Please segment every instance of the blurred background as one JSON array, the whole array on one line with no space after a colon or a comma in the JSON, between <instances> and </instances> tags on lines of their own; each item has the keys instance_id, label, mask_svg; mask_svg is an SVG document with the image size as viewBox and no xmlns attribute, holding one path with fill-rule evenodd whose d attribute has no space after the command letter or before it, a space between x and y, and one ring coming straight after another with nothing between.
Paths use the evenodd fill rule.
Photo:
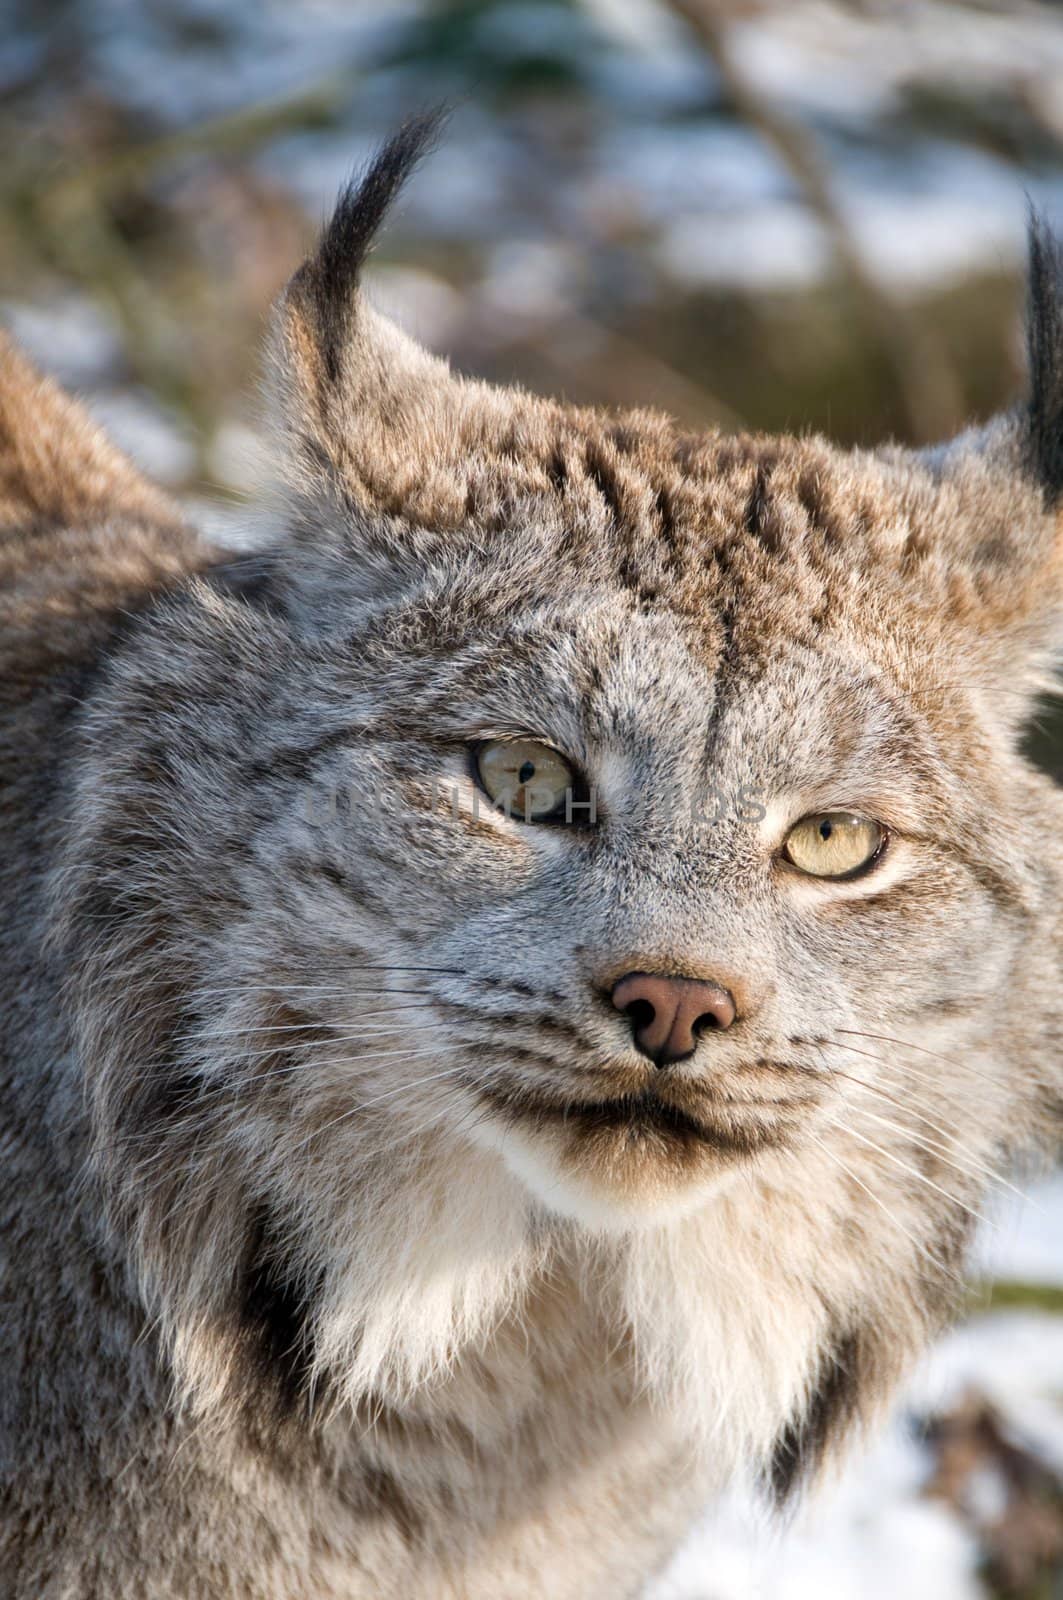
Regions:
<instances>
[{"instance_id":1,"label":"blurred background","mask_svg":"<svg viewBox=\"0 0 1063 1600\"><path fill-rule=\"evenodd\" d=\"M247 497L263 467L258 436L258 350L267 307L310 242L344 179L407 113L445 98L455 107L447 138L410 187L374 257L368 279L375 300L463 369L589 402L656 405L697 426L820 429L844 442L933 441L1009 403L1022 379L1021 281L1028 200L1063 226L1063 9L1031 0L849 0L87 0L5 0L0 9L0 314L45 368L75 388L143 467L182 495L200 521L224 539L248 536ZM1063 1186L1055 1179L1023 1210L999 1210L976 1267L971 1320L936 1353L877 1451L818 1512L784 1537L738 1501L697 1534L655 1591L655 1600L875 1600L904 1591L909 1600L1063 1600ZM1060 772L1060 723L1047 711L1034 735L1038 756Z\"/></svg>"}]
</instances>

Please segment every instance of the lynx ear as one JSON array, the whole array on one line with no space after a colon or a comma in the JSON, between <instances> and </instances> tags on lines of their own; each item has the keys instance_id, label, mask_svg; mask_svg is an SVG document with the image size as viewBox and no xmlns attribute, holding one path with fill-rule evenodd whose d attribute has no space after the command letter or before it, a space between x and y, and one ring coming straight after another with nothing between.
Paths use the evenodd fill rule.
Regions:
<instances>
[{"instance_id":1,"label":"lynx ear","mask_svg":"<svg viewBox=\"0 0 1063 1600\"><path fill-rule=\"evenodd\" d=\"M1028 220L1028 264L1025 324L1028 374L1026 397L1013 408L982 426L973 427L952 440L920 452L922 461L945 476L972 458L982 457L995 472L1021 480L1027 491L1038 491L1042 509L1051 512L1063 496L1063 247L1044 217L1031 208Z\"/></svg>"},{"instance_id":2,"label":"lynx ear","mask_svg":"<svg viewBox=\"0 0 1063 1600\"><path fill-rule=\"evenodd\" d=\"M953 627L966 630L968 657L994 686L1005 676L1011 685L1007 696L995 692L985 709L986 720L1005 722L1014 733L1033 704L1033 695L1051 685L1063 645L1063 248L1042 217L1030 212L1026 324L1028 379L1026 395L1010 410L948 442L917 453L906 514L898 520L898 552L906 575L916 577L923 595ZM927 472L932 493L924 498Z\"/></svg>"},{"instance_id":3,"label":"lynx ear","mask_svg":"<svg viewBox=\"0 0 1063 1600\"><path fill-rule=\"evenodd\" d=\"M385 217L405 183L438 136L445 114L439 109L408 120L382 148L362 176L347 183L314 252L295 273L282 300L281 318L290 324L286 331L292 336L293 353L307 368L301 375L317 388L334 389L341 385L365 343L366 310L359 295L359 280L367 257Z\"/></svg>"},{"instance_id":4,"label":"lynx ear","mask_svg":"<svg viewBox=\"0 0 1063 1600\"><path fill-rule=\"evenodd\" d=\"M455 457L463 419L483 394L483 386L459 381L444 362L427 352L369 305L360 287L361 271L386 212L440 130L445 113L435 111L408 121L380 151L364 174L345 188L314 252L294 274L276 309L271 336L274 420L280 425L288 486L348 513L361 509L436 523L447 520L444 465Z\"/></svg>"},{"instance_id":5,"label":"lynx ear","mask_svg":"<svg viewBox=\"0 0 1063 1600\"><path fill-rule=\"evenodd\" d=\"M1028 468L1042 489L1047 503L1054 507L1063 495L1063 247L1042 216L1031 210L1028 231L1029 268L1028 272L1027 341L1029 372L1029 390L1025 418L1025 450Z\"/></svg>"}]
</instances>

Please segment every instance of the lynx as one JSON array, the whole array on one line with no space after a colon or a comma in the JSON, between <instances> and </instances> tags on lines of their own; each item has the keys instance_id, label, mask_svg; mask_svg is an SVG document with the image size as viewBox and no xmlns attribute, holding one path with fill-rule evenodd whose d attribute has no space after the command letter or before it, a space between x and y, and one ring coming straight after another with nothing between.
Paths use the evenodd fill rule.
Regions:
<instances>
[{"instance_id":1,"label":"lynx","mask_svg":"<svg viewBox=\"0 0 1063 1600\"><path fill-rule=\"evenodd\" d=\"M386 207L434 132L427 117L404 126L340 205L277 307L268 350L278 469L257 510L263 549L247 558L208 548L64 394L7 345L0 384L3 994L0 1590L18 1600L521 1600L612 1600L641 1593L701 1506L737 1475L782 1504L842 1458L958 1303L972 1218L993 1179L1059 1139L1063 803L1022 752L1023 727L1051 672L1063 605L1063 255L1042 223L1031 224L1029 397L1009 415L931 451L841 450L821 438L689 433L651 410L609 416L460 377L373 311L358 282Z\"/></svg>"}]
</instances>

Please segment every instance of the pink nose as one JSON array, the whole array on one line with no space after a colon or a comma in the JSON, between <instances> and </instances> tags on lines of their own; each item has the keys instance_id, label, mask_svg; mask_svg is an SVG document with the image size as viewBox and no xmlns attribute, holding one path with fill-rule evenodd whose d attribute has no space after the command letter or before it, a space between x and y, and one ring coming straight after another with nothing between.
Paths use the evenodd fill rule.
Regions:
<instances>
[{"instance_id":1,"label":"pink nose","mask_svg":"<svg viewBox=\"0 0 1063 1600\"><path fill-rule=\"evenodd\" d=\"M612 990L612 1003L629 1017L636 1045L660 1067L692 1055L701 1033L714 1029L726 1029L735 1021L735 1003L730 991L715 983L688 978L631 972L619 980Z\"/></svg>"}]
</instances>

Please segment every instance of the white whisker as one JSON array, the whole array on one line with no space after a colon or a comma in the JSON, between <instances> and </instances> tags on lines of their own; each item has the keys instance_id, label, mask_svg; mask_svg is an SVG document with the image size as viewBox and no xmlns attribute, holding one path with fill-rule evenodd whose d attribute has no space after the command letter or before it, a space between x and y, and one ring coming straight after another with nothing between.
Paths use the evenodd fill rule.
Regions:
<instances>
[{"instance_id":1,"label":"white whisker","mask_svg":"<svg viewBox=\"0 0 1063 1600\"><path fill-rule=\"evenodd\" d=\"M949 1163L971 1175L980 1175L987 1181L1009 1191L1020 1199L1028 1199L1023 1192L993 1168L983 1163L975 1151L962 1141L955 1139L947 1129L923 1112L891 1095L878 1084L846 1073L823 1057L828 1071L870 1094L874 1095L891 1105L906 1117L912 1117L930 1128L941 1140L932 1139L925 1135L918 1137L918 1142L926 1141L926 1148L936 1148ZM972 1165L967 1169L950 1158L956 1154L967 1157ZM917 1138L915 1131L904 1129L899 1123L895 1128L913 1139ZM851 1046L844 1045L836 1047L845 1050L853 1050ZM883 1058L872 1056L878 1062ZM863 1056L868 1052L857 1052ZM864 1115L875 1115L866 1111Z\"/></svg>"},{"instance_id":2,"label":"white whisker","mask_svg":"<svg viewBox=\"0 0 1063 1600\"><path fill-rule=\"evenodd\" d=\"M331 1045L356 1043L363 1039L369 1040L423 1033L439 1033L442 1025L438 1020L428 1025L420 1025L397 1021L393 1026L380 1024L367 1028L328 1029L312 1024L288 1030L292 1032L310 1032L315 1036L311 1039L287 1038L279 1039L275 1045L261 1045L247 1050L239 1048L239 1040L245 1036L243 1030L235 1029L223 1034L195 1034L186 1042L194 1046L203 1043L225 1045L225 1051L221 1058L239 1061L280 1054L319 1049L324 1053ZM275 1030L264 1028L247 1031L268 1034Z\"/></svg>"},{"instance_id":3,"label":"white whisker","mask_svg":"<svg viewBox=\"0 0 1063 1600\"><path fill-rule=\"evenodd\" d=\"M954 1160L949 1154L945 1145L905 1127L900 1123L863 1107L860 1114L891 1130L930 1154L936 1155L941 1161L966 1177L983 1180L992 1183L1002 1182L998 1175L987 1167L972 1168Z\"/></svg>"},{"instance_id":4,"label":"white whisker","mask_svg":"<svg viewBox=\"0 0 1063 1600\"><path fill-rule=\"evenodd\" d=\"M836 1029L838 1034L868 1039L923 1054L947 1066L952 1070L977 1077L999 1089L1001 1081L991 1074L979 1071L968 1063L959 1061L923 1046L889 1036L849 1029Z\"/></svg>"},{"instance_id":5,"label":"white whisker","mask_svg":"<svg viewBox=\"0 0 1063 1600\"><path fill-rule=\"evenodd\" d=\"M197 1030L194 1036L195 1040L216 1041L260 1034L288 1034L300 1032L314 1031L329 1035L334 1025L326 1021L312 1021L307 1023L285 1024L255 1024L244 1026L237 1024L227 1028L204 1030ZM422 1004L406 1004L393 1008L385 1008L363 1013L347 1024L352 1028L365 1019L433 1009L431 1003L428 999Z\"/></svg>"},{"instance_id":6,"label":"white whisker","mask_svg":"<svg viewBox=\"0 0 1063 1600\"><path fill-rule=\"evenodd\" d=\"M859 1140L901 1171L905 1172L975 1219L990 1227L989 1219L955 1195L938 1184L917 1168L881 1146L860 1132L850 1122L844 1125L846 1132Z\"/></svg>"},{"instance_id":7,"label":"white whisker","mask_svg":"<svg viewBox=\"0 0 1063 1600\"><path fill-rule=\"evenodd\" d=\"M932 1265L962 1287L962 1280L940 1260L906 1227L874 1192L823 1142L808 1134L810 1141L873 1201L888 1219L909 1241L920 1255L929 1261Z\"/></svg>"}]
</instances>

